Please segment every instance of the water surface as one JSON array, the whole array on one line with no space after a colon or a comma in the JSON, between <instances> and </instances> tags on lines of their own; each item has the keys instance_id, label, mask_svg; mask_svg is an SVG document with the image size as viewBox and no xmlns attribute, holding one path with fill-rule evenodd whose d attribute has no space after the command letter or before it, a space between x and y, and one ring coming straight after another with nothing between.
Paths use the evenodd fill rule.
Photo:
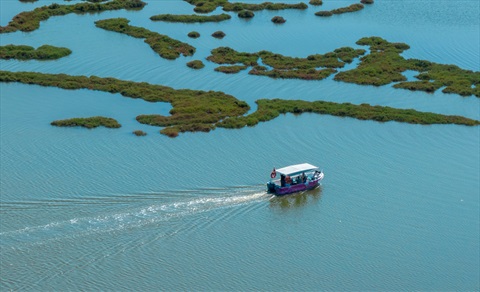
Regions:
<instances>
[{"instance_id":1,"label":"water surface","mask_svg":"<svg viewBox=\"0 0 480 292\"><path fill-rule=\"evenodd\" d=\"M446 125L421 126L393 122L381 123L312 114L284 115L270 122L238 130L217 129L210 133L185 133L174 139L159 134L159 128L138 124L134 118L140 114L168 114L171 105L124 98L120 95L84 90L69 91L32 85L1 83L0 88L0 268L2 289L13 290L436 290L479 290L480 128ZM162 13L192 14L194 7L183 1L150 1L141 12L121 11L54 17L42 23L39 30L1 35L0 44L50 45L69 47L73 52L71 56L50 62L0 61L1 70L92 75L147 82L179 88L223 91L255 106L254 101L262 97L376 104L480 118L480 99L438 92L433 94L383 87L363 86L332 81L275 80L241 73L231 76L212 71L216 65L205 60L212 48L227 46L246 53L267 50L300 58L315 53L325 53L343 46L353 46L360 37L379 36L393 42L405 42L412 47L402 55L480 71L479 1L378 1L361 11L322 19L312 13L348 5L356 1L326 1L323 7L311 7L304 11L261 11L248 22L235 16L223 23L187 24L152 22L148 17ZM196 55L171 61L160 58L141 40L96 28L94 20L125 16L131 23L195 45ZM272 168L305 162L320 166L327 173L321 188L306 193L279 199L265 193L265 183ZM58 118L103 115L115 118L123 125L121 129L71 129L51 127L49 123ZM0 24L5 25L16 13L52 3L44 0L30 4L1 0ZM204 60L206 68L194 71L184 65L194 59ZM273 25L269 19L279 14L288 20L284 25ZM228 36L218 41L209 34L222 29ZM203 35L194 41L186 36L194 29ZM136 138L131 131L141 129L149 135Z\"/></svg>"}]
</instances>

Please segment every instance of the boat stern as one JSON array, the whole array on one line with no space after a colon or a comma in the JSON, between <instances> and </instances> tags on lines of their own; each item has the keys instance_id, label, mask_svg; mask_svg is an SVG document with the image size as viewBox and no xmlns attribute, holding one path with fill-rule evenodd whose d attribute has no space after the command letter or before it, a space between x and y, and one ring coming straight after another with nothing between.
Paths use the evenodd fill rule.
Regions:
<instances>
[{"instance_id":1,"label":"boat stern","mask_svg":"<svg viewBox=\"0 0 480 292\"><path fill-rule=\"evenodd\" d=\"M270 181L270 182L267 183L267 192L270 193L276 193L276 184Z\"/></svg>"}]
</instances>

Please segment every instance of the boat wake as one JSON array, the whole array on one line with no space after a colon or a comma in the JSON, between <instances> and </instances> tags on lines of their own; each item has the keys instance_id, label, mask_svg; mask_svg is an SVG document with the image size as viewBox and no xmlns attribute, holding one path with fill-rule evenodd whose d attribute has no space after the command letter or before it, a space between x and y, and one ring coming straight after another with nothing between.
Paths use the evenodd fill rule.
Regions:
<instances>
[{"instance_id":1,"label":"boat wake","mask_svg":"<svg viewBox=\"0 0 480 292\"><path fill-rule=\"evenodd\" d=\"M0 233L0 249L12 248L16 249L26 245L43 244L53 241L76 238L107 233L121 232L147 226L165 226L174 225L177 231L179 224L195 224L191 222L199 219L194 216L207 212L224 208L231 208L266 201L272 196L264 191L255 191L251 188L238 188L234 189L221 189L186 191L182 195L163 193L142 194L154 199L152 203L142 207L89 217L74 218L67 220L49 223L45 225L28 227ZM190 215L191 219L186 220Z\"/></svg>"}]
</instances>

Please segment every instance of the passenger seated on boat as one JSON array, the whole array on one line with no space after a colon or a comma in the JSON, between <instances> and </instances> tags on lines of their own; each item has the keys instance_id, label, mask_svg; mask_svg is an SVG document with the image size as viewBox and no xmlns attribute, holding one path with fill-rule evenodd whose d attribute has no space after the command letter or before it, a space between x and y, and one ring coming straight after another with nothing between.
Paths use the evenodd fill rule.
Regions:
<instances>
[{"instance_id":1,"label":"passenger seated on boat","mask_svg":"<svg viewBox=\"0 0 480 292\"><path fill-rule=\"evenodd\" d=\"M305 183L307 179L307 178L304 172L303 172L301 176L301 179L303 183Z\"/></svg>"},{"instance_id":2,"label":"passenger seated on boat","mask_svg":"<svg viewBox=\"0 0 480 292\"><path fill-rule=\"evenodd\" d=\"M290 176L286 176L286 181L284 181L288 184L291 184L292 182L292 178L291 180Z\"/></svg>"},{"instance_id":3,"label":"passenger seated on boat","mask_svg":"<svg viewBox=\"0 0 480 292\"><path fill-rule=\"evenodd\" d=\"M281 177L280 181L281 183L281 187L285 187L285 175L282 174Z\"/></svg>"},{"instance_id":4,"label":"passenger seated on boat","mask_svg":"<svg viewBox=\"0 0 480 292\"><path fill-rule=\"evenodd\" d=\"M298 176L296 179L296 184L298 184L302 183L303 180L301 176Z\"/></svg>"}]
</instances>

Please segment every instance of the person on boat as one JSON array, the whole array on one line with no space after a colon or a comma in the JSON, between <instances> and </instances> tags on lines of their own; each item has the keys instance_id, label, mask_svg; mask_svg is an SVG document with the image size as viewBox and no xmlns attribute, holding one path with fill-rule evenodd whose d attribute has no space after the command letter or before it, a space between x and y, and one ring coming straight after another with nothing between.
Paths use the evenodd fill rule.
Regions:
<instances>
[{"instance_id":1,"label":"person on boat","mask_svg":"<svg viewBox=\"0 0 480 292\"><path fill-rule=\"evenodd\" d=\"M301 176L302 182L305 183L307 179L306 174L305 176L305 172L303 172Z\"/></svg>"},{"instance_id":2,"label":"person on boat","mask_svg":"<svg viewBox=\"0 0 480 292\"><path fill-rule=\"evenodd\" d=\"M291 184L292 182L291 177L290 176L286 176L286 182L287 184Z\"/></svg>"},{"instance_id":3,"label":"person on boat","mask_svg":"<svg viewBox=\"0 0 480 292\"><path fill-rule=\"evenodd\" d=\"M282 174L281 177L280 181L281 183L281 187L285 187L285 175Z\"/></svg>"}]
</instances>

